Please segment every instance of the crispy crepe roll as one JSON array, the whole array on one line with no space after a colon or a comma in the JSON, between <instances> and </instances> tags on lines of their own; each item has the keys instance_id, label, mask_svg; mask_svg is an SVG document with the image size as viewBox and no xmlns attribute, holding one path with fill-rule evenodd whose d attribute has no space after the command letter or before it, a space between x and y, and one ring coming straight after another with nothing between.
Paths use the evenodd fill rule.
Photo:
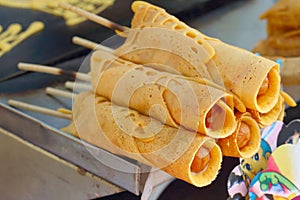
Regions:
<instances>
[{"instance_id":1,"label":"crispy crepe roll","mask_svg":"<svg viewBox=\"0 0 300 200\"><path fill-rule=\"evenodd\" d=\"M272 124L274 121L279 120L281 115L281 111L284 110L284 101L282 97L280 96L279 95L278 101L274 107L273 106L272 110L266 113L260 113L256 111L249 111L251 112L254 119L256 119L256 120L260 127L264 127Z\"/></svg>"},{"instance_id":2,"label":"crispy crepe roll","mask_svg":"<svg viewBox=\"0 0 300 200\"><path fill-rule=\"evenodd\" d=\"M68 126L61 129L61 130L69 133L75 136L77 136L81 139L91 144L102 148L116 154L132 158L133 159L138 160L148 165L152 164L147 160L140 154L136 153L138 150L135 144L134 138L128 135L117 132L113 135L109 135L103 134L102 126L99 126L97 116L96 109L98 104L111 106L111 104L106 98L100 97L95 98L94 94L91 92L87 92L85 93L81 93L75 97L72 110L72 114L73 118L72 122ZM126 145L126 152L121 147ZM106 126L110 126L109 124ZM105 118L102 119L105 120Z\"/></svg>"},{"instance_id":3,"label":"crispy crepe roll","mask_svg":"<svg viewBox=\"0 0 300 200\"><path fill-rule=\"evenodd\" d=\"M280 35L282 33L287 32L291 30L299 29L300 27L300 13L299 15L300 2L297 0L281 0L276 3L269 9L260 16L260 19L267 19L268 21L268 36Z\"/></svg>"},{"instance_id":4,"label":"crispy crepe roll","mask_svg":"<svg viewBox=\"0 0 300 200\"><path fill-rule=\"evenodd\" d=\"M184 129L178 129L165 125L158 121L147 116L142 115L135 111L113 104L106 98L94 95L93 93L88 92L79 94L76 98L73 107L73 119L76 129L80 138L90 143L114 153L138 160L152 166L160 168L177 178L181 179L194 185L200 187L210 184L216 177L220 168L222 157L220 148L213 139Z\"/></svg>"},{"instance_id":5,"label":"crispy crepe roll","mask_svg":"<svg viewBox=\"0 0 300 200\"><path fill-rule=\"evenodd\" d=\"M206 36L182 22L175 17L170 15L163 9L142 1L135 1L132 5L132 9L135 13L134 17L132 20L132 29L127 34L127 38L126 43L117 49L116 49L115 53L121 57L137 63L147 63L147 65L157 65L168 66L178 73L186 76L206 78L209 80L210 76L205 66L206 63L214 56L215 52L209 43L205 39ZM185 71L180 70L181 66L185 66L189 69ZM158 28L154 33L151 28ZM138 31L142 28L146 30L142 32Z\"/></svg>"},{"instance_id":6,"label":"crispy crepe roll","mask_svg":"<svg viewBox=\"0 0 300 200\"><path fill-rule=\"evenodd\" d=\"M112 60L110 54L105 55L103 52L97 52L92 55L91 72L91 82L96 93L109 99L116 104L134 109L146 115L156 118L162 122L174 127L182 126L190 130L194 130L200 133L216 138L222 138L226 137L232 133L236 126L235 117L233 111L233 100L231 95L227 94L223 91L197 82L191 79L180 76L162 72L149 68L120 60Z\"/></svg>"},{"instance_id":7,"label":"crispy crepe roll","mask_svg":"<svg viewBox=\"0 0 300 200\"><path fill-rule=\"evenodd\" d=\"M264 56L278 56L293 57L300 56L300 49L299 51L300 45L300 29L298 29L294 31L290 31L286 33L282 33L281 35L275 36L271 36L266 39L260 41L254 46L253 51L259 53Z\"/></svg>"},{"instance_id":8,"label":"crispy crepe roll","mask_svg":"<svg viewBox=\"0 0 300 200\"><path fill-rule=\"evenodd\" d=\"M128 35L130 39L124 43L124 48L122 46L114 52L124 58L139 63L148 64L144 61L144 55L147 55L145 50L150 48L150 55L153 55L152 51L163 49L170 49L170 52L175 52L176 56L180 54L182 60L188 61L194 68L192 71L190 65L185 65L180 60L179 62L184 65L175 67L175 71L179 71L182 75L195 77L194 73L204 71L201 64L193 64L197 57L203 57L202 51L194 51L194 53L180 53L181 50L176 51L176 47L180 49L192 43L197 37L201 37L205 41L214 49L213 57L208 62L204 58L203 62L206 63L207 69L213 81L221 85L238 96L248 108L264 113L269 111L276 105L280 87L279 65L272 61L255 55L245 50L228 45L216 39L205 36L198 31L189 27L174 17L167 13L162 9L145 2L137 1L133 3L132 7L135 14L132 21L132 28ZM159 62L159 59L145 56L148 63ZM164 34L172 34L164 29L170 29L176 39L169 37L163 37ZM173 41L185 41L189 40L191 41L174 46L169 45L176 43ZM148 39L143 42L142 38L135 40L141 33ZM134 45L131 50L139 49L130 53L126 50L130 45ZM152 34L157 36L151 39L149 27L152 27ZM173 67L174 59L169 63L169 67ZM212 55L208 52L203 55ZM163 62L164 65L168 65L168 62ZM187 34L187 29L192 32ZM189 48L194 49L193 44ZM138 56L132 56L135 52ZM202 46L203 43L196 44ZM267 82L267 87L263 86ZM140 52L143 48L143 53ZM202 73L197 76L202 76Z\"/></svg>"},{"instance_id":9,"label":"crispy crepe roll","mask_svg":"<svg viewBox=\"0 0 300 200\"><path fill-rule=\"evenodd\" d=\"M276 3L269 9L260 16L260 19L264 19L267 20L267 38L258 42L252 50L266 56L282 56L289 57L300 56L300 13L299 15L300 2L297 0L281 0Z\"/></svg>"},{"instance_id":10,"label":"crispy crepe roll","mask_svg":"<svg viewBox=\"0 0 300 200\"><path fill-rule=\"evenodd\" d=\"M253 156L258 150L260 146L260 142L261 138L260 131L259 127L256 121L251 117L250 113L244 113L242 114L236 114L237 116L237 121L238 123L236 131L231 135L228 137L223 139L219 139L217 143L218 143L222 150L223 155L228 156L243 158L247 158Z\"/></svg>"},{"instance_id":11,"label":"crispy crepe roll","mask_svg":"<svg viewBox=\"0 0 300 200\"><path fill-rule=\"evenodd\" d=\"M203 51L199 53L202 50L197 50L197 48L203 48L197 43L192 43L195 42L179 32L174 32L174 30L163 28L153 28L155 27L148 28L146 27L142 29L133 29L128 33L126 42L114 52L120 57L135 63L145 64L145 65L158 70L194 78L198 81L200 81L208 85L224 90L223 84L217 84L212 81L212 77L210 76L210 72L214 72L219 70L215 66L211 66L209 71L203 61L206 59L200 57L208 53ZM241 112L245 112L246 109L242 101L233 93L235 107ZM153 42L162 36L167 38L163 39L159 39L161 43ZM221 80L223 77L216 77L216 73L214 73L214 79ZM171 38L171 42L169 38Z\"/></svg>"},{"instance_id":12,"label":"crispy crepe roll","mask_svg":"<svg viewBox=\"0 0 300 200\"><path fill-rule=\"evenodd\" d=\"M148 27L152 26L153 27L164 27L171 28L182 34L183 34L192 39L196 43L202 47L195 47L196 50L200 50L202 53L204 48L205 52L201 57L204 63L214 56L215 53L213 48L210 45L205 39L206 36L198 32L197 30L190 27L173 16L170 16L165 10L161 8L142 1L136 1L132 3L132 9L134 13L135 13L131 23L131 29Z\"/></svg>"},{"instance_id":13,"label":"crispy crepe roll","mask_svg":"<svg viewBox=\"0 0 300 200\"><path fill-rule=\"evenodd\" d=\"M207 79L211 79L209 72L205 65L211 58L211 57L203 46L193 39L187 37L180 32L177 32L171 29L151 27L146 27L142 29L138 28L130 31L127 36L126 42L115 51L115 54L127 60L137 63L142 64L165 71L191 77L198 77ZM187 70L183 71L181 66L185 66Z\"/></svg>"},{"instance_id":14,"label":"crispy crepe roll","mask_svg":"<svg viewBox=\"0 0 300 200\"><path fill-rule=\"evenodd\" d=\"M239 96L246 106L248 108L263 113L269 112L276 104L278 100L280 88L280 84L279 65L273 61L264 58L242 49L224 43L220 41L212 40L210 42L216 51L216 56L211 60L211 65L217 66L218 71L222 76L226 88Z\"/></svg>"}]
</instances>

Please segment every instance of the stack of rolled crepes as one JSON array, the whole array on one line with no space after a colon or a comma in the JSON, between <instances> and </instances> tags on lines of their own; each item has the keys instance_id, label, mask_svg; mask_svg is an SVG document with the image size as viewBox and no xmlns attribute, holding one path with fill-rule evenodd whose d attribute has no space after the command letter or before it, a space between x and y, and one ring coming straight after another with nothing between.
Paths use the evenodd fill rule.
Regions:
<instances>
[{"instance_id":1,"label":"stack of rolled crepes","mask_svg":"<svg viewBox=\"0 0 300 200\"><path fill-rule=\"evenodd\" d=\"M300 12L299 14L300 6L300 2L297 0L281 0L276 3L269 9L260 16L260 20L261 19L267 20L267 38L258 42L254 48L254 51L259 53L264 56L278 56L291 57L300 56Z\"/></svg>"},{"instance_id":2,"label":"stack of rolled crepes","mask_svg":"<svg viewBox=\"0 0 300 200\"><path fill-rule=\"evenodd\" d=\"M277 63L255 55L250 52L228 45L216 39L208 37L193 29L169 14L163 9L142 1L135 1L132 5L134 16L132 22L132 29L121 35L126 35L127 39L114 53L99 50L93 53L91 60L91 79L93 91L81 94L76 97L73 109L73 123L63 130L77 134L84 140L117 154L129 157L162 169L175 177L186 181L198 187L210 184L216 177L220 168L223 155L237 157L250 157L257 152L260 145L260 127L270 124L276 120L281 120L284 112L284 100L293 103L285 93L280 93L280 84L279 67Z\"/></svg>"}]
</instances>

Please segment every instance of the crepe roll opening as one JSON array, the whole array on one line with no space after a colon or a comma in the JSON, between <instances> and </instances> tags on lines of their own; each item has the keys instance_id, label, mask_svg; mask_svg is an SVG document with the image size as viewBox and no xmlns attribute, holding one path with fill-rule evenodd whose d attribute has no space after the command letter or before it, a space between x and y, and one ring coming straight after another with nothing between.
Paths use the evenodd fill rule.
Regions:
<instances>
[{"instance_id":1,"label":"crepe roll opening","mask_svg":"<svg viewBox=\"0 0 300 200\"><path fill-rule=\"evenodd\" d=\"M237 144L239 149L241 149L246 146L250 143L250 138L251 132L250 128L248 124L244 122L241 122L241 123L238 129L237 134Z\"/></svg>"},{"instance_id":2,"label":"crepe roll opening","mask_svg":"<svg viewBox=\"0 0 300 200\"><path fill-rule=\"evenodd\" d=\"M258 125L254 119L249 116L248 116L241 118L241 121L238 126L236 135L236 139L237 147L239 151L242 158L246 158L250 157L256 153L257 152L260 145L260 130Z\"/></svg>"},{"instance_id":3,"label":"crepe roll opening","mask_svg":"<svg viewBox=\"0 0 300 200\"><path fill-rule=\"evenodd\" d=\"M256 103L257 101L257 110L262 113L266 113L270 111L271 109L277 102L278 97L280 89L280 77L279 73L274 66L263 80L260 87L257 92Z\"/></svg>"},{"instance_id":4,"label":"crepe roll opening","mask_svg":"<svg viewBox=\"0 0 300 200\"><path fill-rule=\"evenodd\" d=\"M219 100L217 103L212 106L206 114L205 117L205 127L207 131L208 135L214 138L224 138L232 134L236 127L236 123L234 114L232 110L223 100Z\"/></svg>"},{"instance_id":5,"label":"crepe roll opening","mask_svg":"<svg viewBox=\"0 0 300 200\"><path fill-rule=\"evenodd\" d=\"M190 164L190 169L189 176L191 181L194 185L199 187L207 185L215 179L211 177L216 177L220 168L222 160L222 155L220 147L214 142L210 140L208 140L195 152L194 157Z\"/></svg>"},{"instance_id":6,"label":"crepe roll opening","mask_svg":"<svg viewBox=\"0 0 300 200\"><path fill-rule=\"evenodd\" d=\"M270 82L268 77L268 76L264 78L266 79L264 79L262 84L258 92L258 96L261 95L262 95L266 94L269 87Z\"/></svg>"},{"instance_id":7,"label":"crepe roll opening","mask_svg":"<svg viewBox=\"0 0 300 200\"><path fill-rule=\"evenodd\" d=\"M262 128L263 127L273 124L271 123L275 122L273 121L280 120L280 115L282 110L284 110L284 104L283 100L281 96L279 96L278 100L274 107L268 112L267 113L263 113L255 112L253 113L255 118L257 118L257 120Z\"/></svg>"},{"instance_id":8,"label":"crepe roll opening","mask_svg":"<svg viewBox=\"0 0 300 200\"><path fill-rule=\"evenodd\" d=\"M209 153L209 149L205 148L206 147L201 147L196 154L191 165L191 171L194 173L200 173L207 168L208 165L211 158Z\"/></svg>"}]
</instances>

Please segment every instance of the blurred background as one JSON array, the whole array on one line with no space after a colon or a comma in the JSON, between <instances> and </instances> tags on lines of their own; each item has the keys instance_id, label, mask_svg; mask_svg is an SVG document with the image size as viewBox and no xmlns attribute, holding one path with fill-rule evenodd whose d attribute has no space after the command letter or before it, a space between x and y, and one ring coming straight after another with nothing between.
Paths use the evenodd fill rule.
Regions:
<instances>
[{"instance_id":1,"label":"blurred background","mask_svg":"<svg viewBox=\"0 0 300 200\"><path fill-rule=\"evenodd\" d=\"M68 26L61 16L51 14L40 9L33 9L8 6L10 1L0 0L0 24L4 31L13 23L18 23L27 28L33 21L42 21L45 25L43 30L18 45L9 52L0 57L0 103L6 104L6 100L10 98L26 99L33 102L43 102L48 105L61 103L66 104L60 100L53 102L49 99L45 100L41 90L48 86L60 86L66 81L70 81L69 77L57 76L20 71L17 67L18 62L27 62L53 66L67 70L78 70L91 51L72 43L72 36L79 36L99 43L116 34L115 32L88 20L76 25ZM158 5L196 29L209 36L218 38L225 42L251 51L258 41L266 38L266 22L259 19L260 15L274 4L276 0L166 0L162 1L154 0L147 1ZM209 187L197 188L180 180L175 180L161 189L156 198L164 200L202 199L211 200L227 198L227 178L232 169L239 163L239 159L225 157L222 165L222 169L217 178ZM0 192L10 199L21 199L16 195L9 195L23 190L30 194L30 189L41 188L41 181L38 175L30 182L31 173L35 173L35 169L22 171L22 165L26 162L18 157L19 153L6 149L12 147L3 145L7 141L5 136L0 141L0 147L2 144L2 153L0 159L2 164L0 176ZM132 12L130 8L132 1L126 0L115 0L112 5L102 11L100 15L126 26L130 26L130 21L132 17ZM107 192L108 196L99 198L92 194L87 199L109 200L120 199L140 199L142 195L137 195L119 188L116 192ZM27 133L17 134L16 135L33 145L43 148L45 143L47 153L55 153L50 150L53 141L41 139L36 140ZM55 128L59 128L67 123L66 121L59 121L55 119L33 114L29 112L25 113L46 123ZM8 124L7 120L14 121L13 116L20 113L8 112L6 116L0 115L0 128L10 131L14 130L13 123ZM300 117L299 107L293 108L286 108L285 124ZM284 88L299 102L299 86L291 86ZM27 177L28 182L25 181L17 187L13 180L22 179L23 175ZM51 199L51 198L42 193L39 199ZM80 187L76 187L77 192L84 194ZM23 196L23 199L34 199L29 196ZM25 187L31 184L37 184L33 187ZM13 148L19 149L17 142ZM48 184L55 184L55 179L50 182ZM47 178L43 182L47 187ZM17 140L9 138L12 143ZM37 165L36 174L40 170ZM26 129L30 130L28 123ZM3 110L8 110L4 105ZM20 127L24 125L17 123ZM44 155L37 155L37 158ZM29 168L30 165L23 165ZM13 168L17 170L8 170ZM30 163L30 155L28 158Z\"/></svg>"}]
</instances>

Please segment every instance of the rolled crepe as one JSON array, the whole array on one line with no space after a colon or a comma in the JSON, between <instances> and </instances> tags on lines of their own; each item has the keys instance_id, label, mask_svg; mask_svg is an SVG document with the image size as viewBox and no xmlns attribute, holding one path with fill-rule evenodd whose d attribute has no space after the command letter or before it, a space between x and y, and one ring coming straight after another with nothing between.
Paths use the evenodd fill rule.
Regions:
<instances>
[{"instance_id":1,"label":"rolled crepe","mask_svg":"<svg viewBox=\"0 0 300 200\"><path fill-rule=\"evenodd\" d=\"M199 134L182 129L173 128L163 124L156 120L140 114L138 112L113 104L107 99L103 97L97 96L90 92L78 94L75 100L73 107L73 126L77 130L65 128L68 132L77 131L80 138L94 145L105 149L114 153L138 160L149 165L160 168L175 177L181 179L194 185L200 187L210 184L216 177L220 168L222 157L220 148L213 139ZM203 159L197 154L207 150L208 154L205 158L205 166L198 166L198 171L196 166L192 172L192 165Z\"/></svg>"},{"instance_id":2,"label":"rolled crepe","mask_svg":"<svg viewBox=\"0 0 300 200\"><path fill-rule=\"evenodd\" d=\"M300 26L300 16L299 14L300 2L296 0L281 0L276 3L269 9L261 15L260 19L267 19L267 38L258 42L252 50L266 56L279 56L292 57L300 55L300 36L299 38L300 32L299 28Z\"/></svg>"},{"instance_id":3,"label":"rolled crepe","mask_svg":"<svg viewBox=\"0 0 300 200\"><path fill-rule=\"evenodd\" d=\"M139 28L133 29L128 33L126 41L122 46L115 50L115 54L122 58L133 61L133 62L143 64L157 69L190 77L198 77L210 80L211 77L205 64L213 57L202 45L198 45L203 41L207 43L203 38L195 40L188 37L181 32L177 32L170 29L155 27L146 27L142 29ZM183 71L181 66L185 66L187 70Z\"/></svg>"},{"instance_id":4,"label":"rolled crepe","mask_svg":"<svg viewBox=\"0 0 300 200\"><path fill-rule=\"evenodd\" d=\"M271 36L266 39L260 41L254 46L253 51L259 53L264 56L280 56L291 57L295 57L300 55L300 49L299 51L300 43L300 39L299 34L300 36L300 31L298 28L297 30L291 31L285 33L281 33L281 35Z\"/></svg>"},{"instance_id":5,"label":"rolled crepe","mask_svg":"<svg viewBox=\"0 0 300 200\"><path fill-rule=\"evenodd\" d=\"M282 97L280 96L279 95L278 101L274 107L269 112L265 113L260 113L256 111L249 111L251 112L254 119L256 119L257 122L261 128L267 126L271 125L274 121L279 120L281 119L282 121L281 116L282 110L284 110L284 101Z\"/></svg>"},{"instance_id":6,"label":"rolled crepe","mask_svg":"<svg viewBox=\"0 0 300 200\"><path fill-rule=\"evenodd\" d=\"M297 0L281 0L277 2L273 5L273 6L263 13L260 17L260 19L266 19L268 20L267 24L268 28L268 36L273 36L280 35L283 33L293 30L299 29L300 25L300 13L299 15L300 2Z\"/></svg>"},{"instance_id":7,"label":"rolled crepe","mask_svg":"<svg viewBox=\"0 0 300 200\"><path fill-rule=\"evenodd\" d=\"M236 113L238 123L236 131L231 135L225 138L221 139L219 139L217 143L221 147L222 153L223 155L228 156L242 158L248 158L254 155L259 150L261 138L260 131L259 127L256 121L251 117L250 113L238 113L237 115Z\"/></svg>"},{"instance_id":8,"label":"rolled crepe","mask_svg":"<svg viewBox=\"0 0 300 200\"><path fill-rule=\"evenodd\" d=\"M115 51L116 54L127 60L143 64L153 63L151 59L156 63L175 67L177 71L186 76L196 77L195 73L205 71L202 64L205 63L208 73L213 81L223 86L229 91L235 94L240 98L247 108L263 113L269 112L274 107L277 102L280 86L279 65L273 61L263 58L245 50L226 44L216 39L205 36L197 30L190 28L173 16L169 15L165 10L142 1L136 1L131 5L135 13L132 22L132 29L128 33L128 41L126 40L124 44ZM183 62L179 61L182 65L178 66L174 65L176 59L174 55L168 65L164 58L161 64L159 55L161 50L170 49L171 55L174 51L176 55L180 54L181 59L191 64L185 66ZM202 38L201 42L196 43L206 50L203 46L204 42L210 44L208 46L214 48L214 54L207 52L202 55L203 51L193 50L196 44L191 45L198 36ZM201 58L205 55L214 55L208 62L206 58L200 63L193 62L199 57ZM176 51L176 49L188 49L186 46L190 47L192 53L182 53L181 50ZM266 89L261 93L264 80L268 81ZM170 35L170 29L173 33L173 37L163 37L164 34ZM157 37L150 38L150 26L152 33ZM146 55L150 48L150 55L157 55L148 57ZM209 76L198 74L197 76L208 78ZM178 41L176 46L171 46L176 43L173 41ZM141 36L147 36L145 41ZM152 53L157 50L157 54ZM190 40L190 42L185 41Z\"/></svg>"},{"instance_id":9,"label":"rolled crepe","mask_svg":"<svg viewBox=\"0 0 300 200\"><path fill-rule=\"evenodd\" d=\"M263 113L269 112L276 104L279 98L280 84L279 65L273 61L264 58L242 49L224 43L220 41L215 41L211 40L210 42L216 51L216 56L212 59L210 64L217 67L218 71L223 77L224 85L226 88L239 96L247 108ZM268 80L267 87L263 93L260 93L266 79Z\"/></svg>"},{"instance_id":10,"label":"rolled crepe","mask_svg":"<svg viewBox=\"0 0 300 200\"><path fill-rule=\"evenodd\" d=\"M233 97L223 91L206 85L185 77L159 71L119 59L108 53L99 51L92 54L91 73L91 80L95 93L107 98L118 105L134 109L141 113L155 118L169 125L177 128L181 126L194 131L216 138L223 138L228 136L235 130L236 124L235 117L233 111Z\"/></svg>"}]
</instances>

